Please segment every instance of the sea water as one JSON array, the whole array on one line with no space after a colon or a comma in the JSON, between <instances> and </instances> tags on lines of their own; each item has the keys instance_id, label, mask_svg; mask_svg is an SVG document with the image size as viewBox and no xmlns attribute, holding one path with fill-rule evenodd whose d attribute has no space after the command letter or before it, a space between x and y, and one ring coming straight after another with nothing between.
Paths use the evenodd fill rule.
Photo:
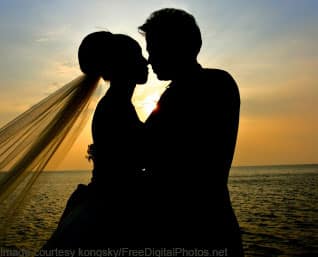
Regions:
<instances>
[{"instance_id":1,"label":"sea water","mask_svg":"<svg viewBox=\"0 0 318 257\"><path fill-rule=\"evenodd\" d=\"M318 165L295 165L293 166L236 167L231 170L229 182L232 204L241 228L245 255L249 257L260 256L318 256ZM70 171L60 172L46 172L42 174L34 187L28 200L18 213L0 249L21 249L34 252L44 244L56 227L70 194L74 191L79 183L87 184L91 176L90 171Z\"/></svg>"}]
</instances>

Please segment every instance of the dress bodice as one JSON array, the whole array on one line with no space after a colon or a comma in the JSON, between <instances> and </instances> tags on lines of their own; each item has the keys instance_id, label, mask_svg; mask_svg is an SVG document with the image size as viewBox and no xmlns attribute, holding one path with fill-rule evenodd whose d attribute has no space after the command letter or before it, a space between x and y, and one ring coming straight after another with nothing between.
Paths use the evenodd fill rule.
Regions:
<instances>
[{"instance_id":1,"label":"dress bodice","mask_svg":"<svg viewBox=\"0 0 318 257\"><path fill-rule=\"evenodd\" d=\"M137 168L138 164L137 155L138 157L138 134L142 126L134 107L130 100L126 99L117 99L111 92L107 92L105 96L99 102L95 111L92 124L93 150L94 169L93 178L97 178L113 176L121 176Z\"/></svg>"}]
</instances>

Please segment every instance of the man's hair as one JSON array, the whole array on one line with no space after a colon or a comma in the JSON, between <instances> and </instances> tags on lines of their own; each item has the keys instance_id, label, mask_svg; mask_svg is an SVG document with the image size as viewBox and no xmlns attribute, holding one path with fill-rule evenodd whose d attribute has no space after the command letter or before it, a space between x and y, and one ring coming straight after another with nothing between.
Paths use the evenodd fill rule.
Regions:
<instances>
[{"instance_id":1,"label":"man's hair","mask_svg":"<svg viewBox=\"0 0 318 257\"><path fill-rule=\"evenodd\" d=\"M157 11L153 12L143 25L139 27L139 31L144 34L150 38L154 35L157 35L166 37L165 40L178 43L178 45L188 51L188 53L196 57L200 50L202 44L201 33L199 28L196 22L194 17L190 14L183 10L171 8L165 8Z\"/></svg>"}]
</instances>

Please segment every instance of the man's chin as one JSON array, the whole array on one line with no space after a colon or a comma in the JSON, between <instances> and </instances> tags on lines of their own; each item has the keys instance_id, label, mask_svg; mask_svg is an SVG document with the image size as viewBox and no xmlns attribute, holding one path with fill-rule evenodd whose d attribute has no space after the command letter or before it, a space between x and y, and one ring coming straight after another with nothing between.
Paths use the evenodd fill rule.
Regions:
<instances>
[{"instance_id":1,"label":"man's chin","mask_svg":"<svg viewBox=\"0 0 318 257\"><path fill-rule=\"evenodd\" d=\"M162 81L166 81L171 80L171 76L170 76L167 74L160 73L156 73L158 79Z\"/></svg>"},{"instance_id":2,"label":"man's chin","mask_svg":"<svg viewBox=\"0 0 318 257\"><path fill-rule=\"evenodd\" d=\"M149 77L145 77L145 78L138 79L136 82L136 84L145 84L147 82L148 78Z\"/></svg>"}]
</instances>

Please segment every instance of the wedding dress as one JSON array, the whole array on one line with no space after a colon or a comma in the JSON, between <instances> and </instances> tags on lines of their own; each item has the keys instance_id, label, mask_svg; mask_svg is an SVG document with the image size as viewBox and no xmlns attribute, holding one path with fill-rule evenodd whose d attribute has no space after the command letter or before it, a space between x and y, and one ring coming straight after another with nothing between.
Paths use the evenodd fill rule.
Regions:
<instances>
[{"instance_id":1,"label":"wedding dress","mask_svg":"<svg viewBox=\"0 0 318 257\"><path fill-rule=\"evenodd\" d=\"M0 239L3 238L12 218L17 210L28 194L27 193L48 164L55 164L63 158L79 134L88 119L88 108L91 102L93 94L99 82L99 78L82 75L62 87L29 109L0 129L0 235Z\"/></svg>"}]
</instances>

